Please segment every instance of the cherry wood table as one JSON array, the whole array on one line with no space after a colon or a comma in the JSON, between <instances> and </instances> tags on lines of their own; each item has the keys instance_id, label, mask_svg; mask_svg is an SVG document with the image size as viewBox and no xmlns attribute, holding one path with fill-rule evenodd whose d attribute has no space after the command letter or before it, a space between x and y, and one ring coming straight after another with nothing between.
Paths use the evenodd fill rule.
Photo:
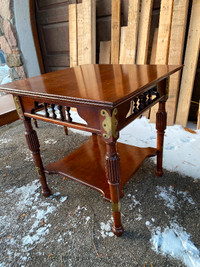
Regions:
<instances>
[{"instance_id":1,"label":"cherry wood table","mask_svg":"<svg viewBox=\"0 0 200 267\"><path fill-rule=\"evenodd\" d=\"M32 153L36 169L41 183L42 193L46 198L51 192L47 184L45 174L61 174L90 187L102 193L104 199L111 202L114 221L113 232L119 237L124 231L121 223L120 206L120 200L123 196L122 188L137 170L147 157L157 156L156 176L163 175L162 161L164 133L166 126L166 120L165 103L167 99L168 81L169 76L183 67L181 66L153 65L84 65L78 67L56 71L31 78L14 82L0 86L0 90L13 94L15 103L20 118L25 124L25 135L28 146ZM50 163L44 168L40 153L40 146L36 132L32 127L31 118L82 130L93 133L90 139L79 148L56 163ZM146 110L156 104L159 101L159 107L156 118L157 140L157 148L140 148L123 144L117 142L120 130L139 116ZM74 122L71 117L70 107L75 107L79 116L85 120L85 124ZM40 109L44 109L44 115L39 114ZM57 108L59 116L55 113Z\"/></svg>"}]
</instances>

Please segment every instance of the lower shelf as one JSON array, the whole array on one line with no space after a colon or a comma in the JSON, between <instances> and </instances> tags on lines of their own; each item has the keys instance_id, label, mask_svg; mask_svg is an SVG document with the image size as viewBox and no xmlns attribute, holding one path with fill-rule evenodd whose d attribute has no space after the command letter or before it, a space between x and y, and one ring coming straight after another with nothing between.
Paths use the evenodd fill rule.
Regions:
<instances>
[{"instance_id":1,"label":"lower shelf","mask_svg":"<svg viewBox=\"0 0 200 267\"><path fill-rule=\"evenodd\" d=\"M105 144L102 140L98 135L92 135L88 141L70 154L59 161L55 163L51 163L46 166L45 171L51 174L60 174L78 182L88 186L102 193L105 200L110 200L110 192L105 173L105 158L106 148ZM157 153L157 149L148 147L149 148L139 148L134 146L126 145L121 143L117 143L117 149L120 156L120 167L121 171L120 186L120 198L122 198L124 194L123 195L122 189L125 184L139 168L144 160L148 157L155 156Z\"/></svg>"}]
</instances>

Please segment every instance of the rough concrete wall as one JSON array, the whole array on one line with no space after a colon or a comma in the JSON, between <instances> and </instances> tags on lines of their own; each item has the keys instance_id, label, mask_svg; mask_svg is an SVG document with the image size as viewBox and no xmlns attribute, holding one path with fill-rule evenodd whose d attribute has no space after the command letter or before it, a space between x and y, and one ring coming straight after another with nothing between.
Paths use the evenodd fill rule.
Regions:
<instances>
[{"instance_id":1,"label":"rough concrete wall","mask_svg":"<svg viewBox=\"0 0 200 267\"><path fill-rule=\"evenodd\" d=\"M24 68L22 58L22 54L19 48L19 46L16 29L15 25L15 21L13 7L13 0L1 0L0 17L0 47L3 51L5 54L6 63L10 68L10 75L13 81L14 80L24 78L26 77L25 69Z\"/></svg>"}]
</instances>

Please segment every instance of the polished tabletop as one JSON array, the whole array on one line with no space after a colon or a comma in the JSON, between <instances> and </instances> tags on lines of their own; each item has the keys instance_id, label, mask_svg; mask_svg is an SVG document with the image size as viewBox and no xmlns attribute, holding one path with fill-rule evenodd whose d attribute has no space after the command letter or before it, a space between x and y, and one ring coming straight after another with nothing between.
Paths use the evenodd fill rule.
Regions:
<instances>
[{"instance_id":1,"label":"polished tabletop","mask_svg":"<svg viewBox=\"0 0 200 267\"><path fill-rule=\"evenodd\" d=\"M84 65L73 68L69 68L49 73L26 79L17 81L3 85L0 85L0 90L3 90L7 92L23 96L45 97L49 99L58 100L78 100L82 103L86 102L115 104L119 103L130 97L135 95L146 88L157 83L183 67L181 66L159 65L118 65L120 64L100 65L91 64L89 65Z\"/></svg>"}]
</instances>

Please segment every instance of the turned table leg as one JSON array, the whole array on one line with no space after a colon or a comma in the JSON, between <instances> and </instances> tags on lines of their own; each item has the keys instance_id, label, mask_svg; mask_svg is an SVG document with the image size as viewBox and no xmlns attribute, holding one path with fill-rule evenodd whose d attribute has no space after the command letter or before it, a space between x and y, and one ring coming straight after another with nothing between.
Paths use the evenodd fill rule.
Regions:
<instances>
[{"instance_id":1,"label":"turned table leg","mask_svg":"<svg viewBox=\"0 0 200 267\"><path fill-rule=\"evenodd\" d=\"M165 105L166 101L165 100L159 102L159 107L158 111L156 115L156 120L157 138L157 148L158 152L157 157L157 167L155 173L158 176L162 176L163 174L162 161L163 163L163 147L165 130L166 128L167 114L165 110Z\"/></svg>"},{"instance_id":2,"label":"turned table leg","mask_svg":"<svg viewBox=\"0 0 200 267\"><path fill-rule=\"evenodd\" d=\"M107 150L105 160L105 168L110 190L112 205L112 209L114 221L113 231L115 235L120 236L122 235L124 231L123 227L121 223L120 205L119 198L119 192L120 172L120 159L116 149L116 143L112 143L110 144L106 144L106 148Z\"/></svg>"},{"instance_id":3,"label":"turned table leg","mask_svg":"<svg viewBox=\"0 0 200 267\"><path fill-rule=\"evenodd\" d=\"M25 135L27 143L29 148L32 153L34 161L35 166L39 177L42 189L42 192L43 196L47 197L51 195L51 192L47 184L45 174L43 170L43 166L42 161L40 154L40 146L36 131L34 130L33 129L31 123L31 119L26 117L24 121L25 129Z\"/></svg>"}]
</instances>

